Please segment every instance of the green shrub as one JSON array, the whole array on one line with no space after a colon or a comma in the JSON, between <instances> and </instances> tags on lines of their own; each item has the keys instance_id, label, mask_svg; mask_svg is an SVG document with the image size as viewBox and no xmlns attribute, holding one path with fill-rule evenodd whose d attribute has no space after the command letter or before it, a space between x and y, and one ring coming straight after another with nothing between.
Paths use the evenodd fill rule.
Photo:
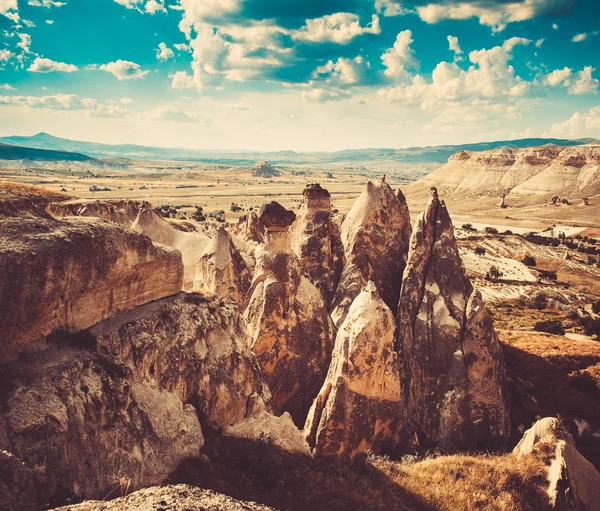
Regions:
<instances>
[{"instance_id":1,"label":"green shrub","mask_svg":"<svg viewBox=\"0 0 600 511\"><path fill-rule=\"evenodd\" d=\"M536 260L533 256L529 255L527 255L522 259L523 264L529 267L535 267L537 263L536 264Z\"/></svg>"}]
</instances>

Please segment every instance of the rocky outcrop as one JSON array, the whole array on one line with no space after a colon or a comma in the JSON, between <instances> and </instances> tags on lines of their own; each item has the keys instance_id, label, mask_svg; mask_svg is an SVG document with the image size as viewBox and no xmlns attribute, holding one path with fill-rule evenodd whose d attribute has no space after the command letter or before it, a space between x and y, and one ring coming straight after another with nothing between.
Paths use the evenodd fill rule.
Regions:
<instances>
[{"instance_id":1,"label":"rocky outcrop","mask_svg":"<svg viewBox=\"0 0 600 511\"><path fill-rule=\"evenodd\" d=\"M430 187L437 187L441 194L486 195L496 195L503 192L512 195L536 195L546 199L557 194L578 197L595 195L600 193L599 177L600 145L582 145L569 147L546 146L521 149L496 149L488 151L466 153L462 151L451 157L447 163L408 187L411 197L425 195Z\"/></svg>"},{"instance_id":2,"label":"rocky outcrop","mask_svg":"<svg viewBox=\"0 0 600 511\"><path fill-rule=\"evenodd\" d=\"M90 329L88 334L99 352L108 356L120 366L127 368L138 380L158 386L176 394L183 402L194 404L202 420L202 427L218 430L236 423L259 411L272 408L269 390L260 375L257 363L250 351L250 344L246 329L237 308L232 302L213 295L183 294L152 303L101 323Z\"/></svg>"},{"instance_id":3,"label":"rocky outcrop","mask_svg":"<svg viewBox=\"0 0 600 511\"><path fill-rule=\"evenodd\" d=\"M245 502L208 490L182 484L148 488L137 491L123 498L119 498L108 502L102 501L89 501L79 504L58 508L54 511L156 511L161 509L172 511L273 511L272 508L253 502Z\"/></svg>"},{"instance_id":4,"label":"rocky outcrop","mask_svg":"<svg viewBox=\"0 0 600 511\"><path fill-rule=\"evenodd\" d=\"M332 218L331 204L329 192L317 184L307 185L303 193L304 202L291 229L291 245L293 252L297 255L306 276L319 289L328 307L331 302L339 281L345 258L338 225Z\"/></svg>"},{"instance_id":5,"label":"rocky outcrop","mask_svg":"<svg viewBox=\"0 0 600 511\"><path fill-rule=\"evenodd\" d=\"M157 246L147 237L99 219L72 218L65 220L8 217L0 220L0 337L0 360L7 360L22 352L45 347L47 337L55 331L77 332L109 317L144 303L177 293L182 287L183 269L180 252L167 247Z\"/></svg>"},{"instance_id":6,"label":"rocky outcrop","mask_svg":"<svg viewBox=\"0 0 600 511\"><path fill-rule=\"evenodd\" d=\"M505 370L501 348L480 293L474 290L466 274L459 255L452 224L444 202L440 201L435 188L424 212L418 217L411 241L398 310L398 343L403 365L403 388L407 405L407 426L420 446L438 445L445 449L484 446L503 441L509 434L509 411L505 386Z\"/></svg>"},{"instance_id":7,"label":"rocky outcrop","mask_svg":"<svg viewBox=\"0 0 600 511\"><path fill-rule=\"evenodd\" d=\"M346 261L332 305L331 317L338 328L342 324L353 301L366 285L369 280L373 281L383 300L393 311L397 306L403 272L405 267L411 230L411 225L409 213L404 196L400 190L396 196L390 186L384 181L373 182L369 181L342 224L341 237L345 251Z\"/></svg>"},{"instance_id":8,"label":"rocky outcrop","mask_svg":"<svg viewBox=\"0 0 600 511\"><path fill-rule=\"evenodd\" d=\"M280 176L281 172L272 167L268 162L264 161L260 161L253 166L251 170L252 170L252 175L256 177L263 177L270 178Z\"/></svg>"},{"instance_id":9,"label":"rocky outcrop","mask_svg":"<svg viewBox=\"0 0 600 511\"><path fill-rule=\"evenodd\" d=\"M290 251L287 230L295 215L275 202L262 208L260 219L265 227L265 247L258 249L255 273L249 293L249 302L244 314L252 339L252 350L256 356L271 390L276 406L280 412L289 412L298 426L303 425L311 403L321 387L328 369L333 345L333 327L324 302L318 289L304 276L297 257Z\"/></svg>"},{"instance_id":10,"label":"rocky outcrop","mask_svg":"<svg viewBox=\"0 0 600 511\"><path fill-rule=\"evenodd\" d=\"M198 455L204 440L194 406L183 404L175 394L129 378L127 371L101 356L88 351L52 348L2 368L2 395L0 399L0 449L15 457L21 464L10 474L9 485L8 492L17 504L34 495L38 505L74 496L82 498L117 495L121 488L134 490L143 486L159 484L187 457ZM35 481L35 488L22 488L28 472ZM7 471L5 466L0 472L4 480ZM2 500L4 505L11 500Z\"/></svg>"},{"instance_id":11,"label":"rocky outcrop","mask_svg":"<svg viewBox=\"0 0 600 511\"><path fill-rule=\"evenodd\" d=\"M201 257L196 267L193 290L207 292L233 298L241 309L243 309L246 294L251 284L252 275L248 266L234 244L230 235L223 227L219 227Z\"/></svg>"},{"instance_id":12,"label":"rocky outcrop","mask_svg":"<svg viewBox=\"0 0 600 511\"><path fill-rule=\"evenodd\" d=\"M154 242L163 244L181 251L184 268L184 282L186 289L191 289L194 277L195 268L199 258L210 240L205 234L197 232L184 232L175 228L154 211L153 207L149 202L128 200L86 200L79 199L50 204L48 210L54 217L76 216L97 217L117 223L132 230L149 236Z\"/></svg>"},{"instance_id":13,"label":"rocky outcrop","mask_svg":"<svg viewBox=\"0 0 600 511\"><path fill-rule=\"evenodd\" d=\"M558 511L592 511L597 510L600 503L600 475L593 465L577 451L574 439L557 418L544 418L535 423L533 427L526 431L523 438L515 448L513 452L517 457L536 455L548 461L548 492L551 508Z\"/></svg>"},{"instance_id":14,"label":"rocky outcrop","mask_svg":"<svg viewBox=\"0 0 600 511\"><path fill-rule=\"evenodd\" d=\"M397 443L403 408L401 400L400 375L395 347L395 324L394 315L380 297L373 282L369 282L367 286L354 301L344 322L338 331L329 371L325 382L309 413L304 430L309 444L315 453L328 455L339 454L354 455L369 449L377 453L393 451Z\"/></svg>"}]
</instances>

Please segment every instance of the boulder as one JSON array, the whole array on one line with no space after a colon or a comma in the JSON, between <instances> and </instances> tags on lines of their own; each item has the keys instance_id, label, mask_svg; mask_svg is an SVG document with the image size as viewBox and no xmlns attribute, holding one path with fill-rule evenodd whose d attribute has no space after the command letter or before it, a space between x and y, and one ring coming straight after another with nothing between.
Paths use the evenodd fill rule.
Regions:
<instances>
[{"instance_id":1,"label":"boulder","mask_svg":"<svg viewBox=\"0 0 600 511\"><path fill-rule=\"evenodd\" d=\"M36 495L38 505L70 497L89 498L116 495L123 490L134 490L143 486L159 484L186 458L199 455L203 437L194 406L183 404L175 394L140 382L131 381L126 371L111 361L94 353L71 348L50 348L45 351L2 367L2 395L0 399L0 449L9 452L21 462L24 476L30 471L35 474L35 485L32 489L16 485L10 489L16 502L22 502L29 493ZM18 473L12 480L23 481ZM6 467L0 471L4 475Z\"/></svg>"},{"instance_id":2,"label":"boulder","mask_svg":"<svg viewBox=\"0 0 600 511\"><path fill-rule=\"evenodd\" d=\"M13 358L23 351L31 351L45 347L47 337L55 331L78 332L104 319L147 302L178 293L183 282L183 266L180 252L171 248L154 245L150 238L97 218L74 218L59 220L44 218L23 218L9 217L0 220L0 340L0 361Z\"/></svg>"},{"instance_id":3,"label":"boulder","mask_svg":"<svg viewBox=\"0 0 600 511\"><path fill-rule=\"evenodd\" d=\"M303 425L310 406L325 378L331 357L333 345L334 329L325 304L319 290L304 276L297 257L290 251L287 230L295 215L273 202L261 211L261 220L265 228L266 245L258 250L254 277L249 293L249 302L244 314L252 339L252 350L256 356L280 413L288 411L298 426Z\"/></svg>"},{"instance_id":4,"label":"boulder","mask_svg":"<svg viewBox=\"0 0 600 511\"><path fill-rule=\"evenodd\" d=\"M574 439L557 418L545 418L536 422L525 434L513 452L518 457L536 455L548 461L548 492L551 508L558 511L594 511L600 508L600 475L594 466L577 451Z\"/></svg>"},{"instance_id":5,"label":"boulder","mask_svg":"<svg viewBox=\"0 0 600 511\"><path fill-rule=\"evenodd\" d=\"M453 227L444 202L439 200L434 188L427 208L418 218L411 240L407 266L405 270L397 316L399 349L403 363L403 388L407 405L407 426L414 434L415 442L421 446L438 446L449 450L467 447L486 447L505 440L509 433L509 408L505 383L505 369L501 348L480 293L474 289L466 275L458 251Z\"/></svg>"},{"instance_id":6,"label":"boulder","mask_svg":"<svg viewBox=\"0 0 600 511\"><path fill-rule=\"evenodd\" d=\"M109 501L87 501L79 504L64 506L54 511L156 511L162 509L172 511L275 511L271 508L254 502L240 501L213 491L199 488L188 485L182 484L148 488L130 494L125 497Z\"/></svg>"},{"instance_id":7,"label":"boulder","mask_svg":"<svg viewBox=\"0 0 600 511\"><path fill-rule=\"evenodd\" d=\"M397 444L402 412L400 377L397 354L395 350L395 324L394 315L381 298L373 282L369 283L352 304L344 322L338 331L329 371L326 380L312 406L305 425L304 433L314 453L327 455L340 454L355 455L369 449L376 453L392 452Z\"/></svg>"},{"instance_id":8,"label":"boulder","mask_svg":"<svg viewBox=\"0 0 600 511\"><path fill-rule=\"evenodd\" d=\"M345 257L338 224L332 218L331 204L329 192L317 184L307 185L303 193L304 201L292 227L290 236L292 250L296 254L307 277L321 293L327 305L329 306L340 279Z\"/></svg>"},{"instance_id":9,"label":"boulder","mask_svg":"<svg viewBox=\"0 0 600 511\"><path fill-rule=\"evenodd\" d=\"M223 227L218 227L212 239L205 249L196 267L193 291L203 291L234 299L240 309L243 309L246 294L250 286L252 278L251 271L235 245L230 235Z\"/></svg>"},{"instance_id":10,"label":"boulder","mask_svg":"<svg viewBox=\"0 0 600 511\"><path fill-rule=\"evenodd\" d=\"M331 317L338 328L343 322L352 302L364 288L369 280L373 281L379 292L382 299L392 310L396 309L407 255L411 229L409 211L404 197L400 191L396 195L388 184L383 181L373 182L369 181L342 224L341 237L346 257L346 262L333 300Z\"/></svg>"}]
</instances>

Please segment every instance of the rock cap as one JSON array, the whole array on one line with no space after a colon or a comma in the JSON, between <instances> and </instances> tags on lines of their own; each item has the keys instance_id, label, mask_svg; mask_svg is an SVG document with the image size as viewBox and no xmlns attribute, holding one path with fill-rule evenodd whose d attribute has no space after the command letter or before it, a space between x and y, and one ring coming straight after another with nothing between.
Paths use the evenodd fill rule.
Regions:
<instances>
[{"instance_id":1,"label":"rock cap","mask_svg":"<svg viewBox=\"0 0 600 511\"><path fill-rule=\"evenodd\" d=\"M296 217L295 213L293 211L285 209L282 205L275 201L269 203L262 206L259 215L259 222L268 230L287 230L290 225L295 221Z\"/></svg>"}]
</instances>

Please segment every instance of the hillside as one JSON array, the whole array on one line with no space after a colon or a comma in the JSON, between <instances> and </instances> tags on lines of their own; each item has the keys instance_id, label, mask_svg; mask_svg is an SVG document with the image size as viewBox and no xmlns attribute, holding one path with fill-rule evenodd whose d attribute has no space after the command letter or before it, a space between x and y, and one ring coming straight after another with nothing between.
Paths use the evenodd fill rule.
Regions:
<instances>
[{"instance_id":1,"label":"hillside","mask_svg":"<svg viewBox=\"0 0 600 511\"><path fill-rule=\"evenodd\" d=\"M436 187L442 195L498 196L504 193L515 199L533 196L533 200L547 200L555 195L571 200L600 194L600 145L589 145L574 147L562 147L555 145L544 146L522 149L498 149L480 152L459 151L449 158L447 163L408 187L407 192L414 196L425 195L431 187Z\"/></svg>"},{"instance_id":2,"label":"hillside","mask_svg":"<svg viewBox=\"0 0 600 511\"><path fill-rule=\"evenodd\" d=\"M4 143L0 143L0 159L9 160L20 160L49 161L95 161L95 159L84 154L62 150L39 148L24 146L9 145Z\"/></svg>"},{"instance_id":3,"label":"hillside","mask_svg":"<svg viewBox=\"0 0 600 511\"><path fill-rule=\"evenodd\" d=\"M251 166L257 161L268 161L274 165L320 164L326 163L333 164L364 162L365 166L377 162L390 162L411 165L425 165L434 163L444 163L450 156L458 151L482 151L500 148L524 148L552 144L559 146L576 146L596 141L589 139L572 140L532 138L507 141L499 141L452 145L404 148L400 149L384 148L370 148L346 150L334 152L314 152L274 151L269 152L249 151L199 150L180 148L167 148L127 144L114 145L72 140L55 137L47 133L39 133L33 136L12 136L0 138L0 143L10 144L39 149L78 152L95 157L122 157L136 159L169 160L184 160L235 166Z\"/></svg>"}]
</instances>

